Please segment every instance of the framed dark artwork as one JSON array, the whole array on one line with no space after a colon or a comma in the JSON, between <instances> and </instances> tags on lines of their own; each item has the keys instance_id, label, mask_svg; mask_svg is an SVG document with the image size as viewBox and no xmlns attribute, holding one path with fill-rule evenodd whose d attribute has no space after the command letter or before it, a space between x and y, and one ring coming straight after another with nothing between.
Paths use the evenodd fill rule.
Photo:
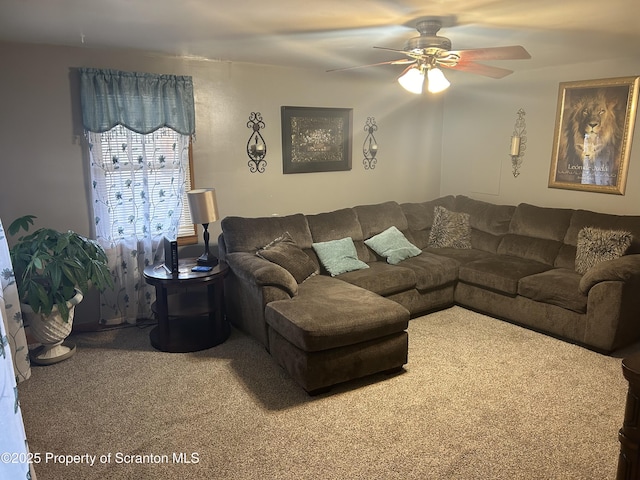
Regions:
<instances>
[{"instance_id":1,"label":"framed dark artwork","mask_svg":"<svg viewBox=\"0 0 640 480\"><path fill-rule=\"evenodd\" d=\"M637 107L639 77L620 77L616 78L584 81L562 82L559 86L558 101L551 166L548 187L624 195Z\"/></svg>"},{"instance_id":2,"label":"framed dark artwork","mask_svg":"<svg viewBox=\"0 0 640 480\"><path fill-rule=\"evenodd\" d=\"M352 108L323 108L283 106L281 110L282 128L283 174L352 170Z\"/></svg>"}]
</instances>

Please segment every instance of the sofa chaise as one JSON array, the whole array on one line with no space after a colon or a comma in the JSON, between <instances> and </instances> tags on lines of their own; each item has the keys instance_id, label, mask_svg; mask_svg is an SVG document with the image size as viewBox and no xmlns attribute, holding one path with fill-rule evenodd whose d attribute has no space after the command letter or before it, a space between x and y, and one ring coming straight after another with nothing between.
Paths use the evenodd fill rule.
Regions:
<instances>
[{"instance_id":1,"label":"sofa chaise","mask_svg":"<svg viewBox=\"0 0 640 480\"><path fill-rule=\"evenodd\" d=\"M320 214L257 218L227 217L222 220L219 242L220 259L228 264L231 270L225 281L226 312L230 322L259 341L298 384L311 394L323 391L335 384L374 373L399 371L407 361L408 338L406 329L411 318L458 304L607 354L640 339L640 216L620 216L581 210L541 207L523 203L516 206L496 205L462 196L445 196L428 202L400 204L392 201L374 205L363 205Z\"/></svg>"}]
</instances>

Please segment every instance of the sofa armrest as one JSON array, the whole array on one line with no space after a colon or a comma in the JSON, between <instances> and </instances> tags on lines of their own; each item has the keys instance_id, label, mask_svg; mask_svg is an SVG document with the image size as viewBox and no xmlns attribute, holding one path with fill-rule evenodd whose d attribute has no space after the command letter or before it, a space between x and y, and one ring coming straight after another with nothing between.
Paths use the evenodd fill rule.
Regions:
<instances>
[{"instance_id":1,"label":"sofa armrest","mask_svg":"<svg viewBox=\"0 0 640 480\"><path fill-rule=\"evenodd\" d=\"M226 253L225 260L235 275L241 279L257 286L274 286L282 289L292 296L297 295L298 289L298 285L295 279L288 270L278 265L253 254L246 252Z\"/></svg>"},{"instance_id":2,"label":"sofa armrest","mask_svg":"<svg viewBox=\"0 0 640 480\"><path fill-rule=\"evenodd\" d=\"M586 272L581 279L579 285L580 292L586 295L593 286L601 282L608 281L629 281L632 277L636 277L640 279L640 254L634 254L632 255L627 255L611 260L601 262L595 265Z\"/></svg>"}]
</instances>

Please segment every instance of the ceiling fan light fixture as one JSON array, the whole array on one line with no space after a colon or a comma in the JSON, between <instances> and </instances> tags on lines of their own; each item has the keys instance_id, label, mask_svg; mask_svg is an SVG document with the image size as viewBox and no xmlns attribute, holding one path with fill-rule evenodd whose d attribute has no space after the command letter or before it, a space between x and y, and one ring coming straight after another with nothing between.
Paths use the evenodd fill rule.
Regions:
<instances>
[{"instance_id":1,"label":"ceiling fan light fixture","mask_svg":"<svg viewBox=\"0 0 640 480\"><path fill-rule=\"evenodd\" d=\"M417 94L421 94L423 91L425 77L424 73L421 69L416 66L412 66L398 78L398 83L406 90L412 93Z\"/></svg>"},{"instance_id":2,"label":"ceiling fan light fixture","mask_svg":"<svg viewBox=\"0 0 640 480\"><path fill-rule=\"evenodd\" d=\"M427 71L427 88L429 92L433 93L437 93L441 92L445 90L450 86L450 82L446 78L443 73L439 68L433 67Z\"/></svg>"}]
</instances>

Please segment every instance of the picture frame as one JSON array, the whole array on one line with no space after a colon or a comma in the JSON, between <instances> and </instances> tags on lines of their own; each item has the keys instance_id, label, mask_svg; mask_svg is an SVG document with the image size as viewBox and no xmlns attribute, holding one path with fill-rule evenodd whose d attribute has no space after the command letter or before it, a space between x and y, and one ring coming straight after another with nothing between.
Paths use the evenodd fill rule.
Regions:
<instances>
[{"instance_id":1,"label":"picture frame","mask_svg":"<svg viewBox=\"0 0 640 480\"><path fill-rule=\"evenodd\" d=\"M352 170L352 108L343 108L281 106L283 162L283 173L285 174Z\"/></svg>"},{"instance_id":2,"label":"picture frame","mask_svg":"<svg viewBox=\"0 0 640 480\"><path fill-rule=\"evenodd\" d=\"M558 99L551 165L548 187L555 188L624 195L626 186L633 132L637 110L639 76L592 80L564 82L559 83Z\"/></svg>"}]
</instances>

